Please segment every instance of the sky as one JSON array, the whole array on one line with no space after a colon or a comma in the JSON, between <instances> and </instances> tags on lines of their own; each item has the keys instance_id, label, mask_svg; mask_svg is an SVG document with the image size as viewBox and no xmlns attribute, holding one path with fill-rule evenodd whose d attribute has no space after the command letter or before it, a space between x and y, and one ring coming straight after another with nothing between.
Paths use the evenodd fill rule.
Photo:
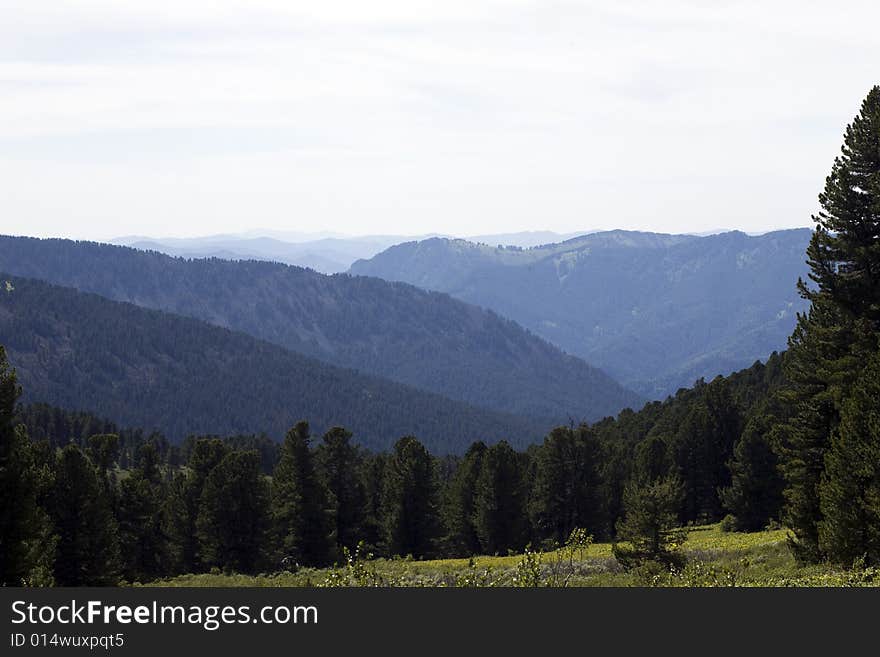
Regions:
<instances>
[{"instance_id":1,"label":"sky","mask_svg":"<svg viewBox=\"0 0 880 657\"><path fill-rule=\"evenodd\" d=\"M751 232L808 225L845 130L871 86L880 83L880 2L871 1L707 0L486 1L186 0L0 0L0 233L102 239L123 235L190 236L260 230L357 234L485 234L531 230L579 231L618 228L671 232L699 232L731 227Z\"/></svg>"}]
</instances>

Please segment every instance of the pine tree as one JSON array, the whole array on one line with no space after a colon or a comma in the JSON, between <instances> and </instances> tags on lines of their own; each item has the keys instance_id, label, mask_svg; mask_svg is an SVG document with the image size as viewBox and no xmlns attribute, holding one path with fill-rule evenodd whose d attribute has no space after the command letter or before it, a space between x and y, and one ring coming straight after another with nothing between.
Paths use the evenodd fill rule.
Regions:
<instances>
[{"instance_id":1,"label":"pine tree","mask_svg":"<svg viewBox=\"0 0 880 657\"><path fill-rule=\"evenodd\" d=\"M257 451L231 451L210 471L205 480L200 499L196 526L199 543L199 557L205 566L246 573L255 572L264 562L269 526L269 487L260 469L260 459Z\"/></svg>"},{"instance_id":2,"label":"pine tree","mask_svg":"<svg viewBox=\"0 0 880 657\"><path fill-rule=\"evenodd\" d=\"M316 458L323 483L328 492L333 527L332 536L340 554L343 548L355 549L362 535L362 528L365 518L365 491L360 475L361 457L357 448L351 441L352 433L341 427L335 427L327 431L316 451Z\"/></svg>"},{"instance_id":3,"label":"pine tree","mask_svg":"<svg viewBox=\"0 0 880 657\"><path fill-rule=\"evenodd\" d=\"M699 387L700 399L694 403L680 425L673 442L673 451L679 475L683 483L684 493L681 520L685 522L713 522L720 519L723 510L717 489L729 486L729 471L726 465L732 456L733 449L741 430L741 418L732 398L728 383L722 378Z\"/></svg>"},{"instance_id":4,"label":"pine tree","mask_svg":"<svg viewBox=\"0 0 880 657\"><path fill-rule=\"evenodd\" d=\"M326 492L318 476L311 448L308 422L299 422L286 435L281 450L281 455L273 473L272 494L272 518L274 535L282 559L291 560L297 564L313 566L326 564L329 560L331 551L330 537L331 529L328 514Z\"/></svg>"},{"instance_id":5,"label":"pine tree","mask_svg":"<svg viewBox=\"0 0 880 657\"><path fill-rule=\"evenodd\" d=\"M545 439L536 456L536 469L529 506L529 513L539 538L552 540L559 544L563 544L574 528L582 528L597 535L605 532L600 499L600 481L598 469L599 446L595 436L588 427L583 426L576 429L561 427L553 430Z\"/></svg>"},{"instance_id":6,"label":"pine tree","mask_svg":"<svg viewBox=\"0 0 880 657\"><path fill-rule=\"evenodd\" d=\"M220 462L229 454L230 450L221 440L214 438L199 438L193 444L187 464L186 473L176 473L170 485L165 508L165 530L169 538L169 557L174 571L186 573L203 570L205 566L199 555L199 544L197 534L197 521L202 494L207 477Z\"/></svg>"},{"instance_id":7,"label":"pine tree","mask_svg":"<svg viewBox=\"0 0 880 657\"><path fill-rule=\"evenodd\" d=\"M385 533L382 505L385 475L388 458L386 453L371 454L367 453L363 457L362 465L365 499L363 533L364 548L369 552L376 553L381 551Z\"/></svg>"},{"instance_id":8,"label":"pine tree","mask_svg":"<svg viewBox=\"0 0 880 657\"><path fill-rule=\"evenodd\" d=\"M139 447L137 458L137 465L121 483L117 516L124 578L134 581L147 581L155 578L169 570L169 544L164 516L166 499L166 491L160 467L157 446L151 441Z\"/></svg>"},{"instance_id":9,"label":"pine tree","mask_svg":"<svg viewBox=\"0 0 880 657\"><path fill-rule=\"evenodd\" d=\"M117 524L96 468L81 449L73 444L69 444L57 453L51 501L51 513L54 525L59 538L54 573L56 583L61 586L101 586L114 585L118 579L120 559Z\"/></svg>"},{"instance_id":10,"label":"pine tree","mask_svg":"<svg viewBox=\"0 0 880 657\"><path fill-rule=\"evenodd\" d=\"M478 441L470 446L458 466L445 490L443 509L443 518L447 533L445 541L446 547L450 554L460 556L469 556L479 553L480 544L474 523L474 505L477 480L487 448L484 442Z\"/></svg>"},{"instance_id":11,"label":"pine tree","mask_svg":"<svg viewBox=\"0 0 880 657\"><path fill-rule=\"evenodd\" d=\"M49 539L49 520L45 513L37 504L41 489L41 478L34 452L23 426L15 426L14 422L16 402L21 392L16 380L15 371L9 368L4 347L0 346L0 497L3 501L0 505L0 585L20 585L33 582L35 568L51 559L52 543Z\"/></svg>"},{"instance_id":12,"label":"pine tree","mask_svg":"<svg viewBox=\"0 0 880 657\"><path fill-rule=\"evenodd\" d=\"M420 442L411 435L397 441L387 461L382 502L382 514L384 519L387 553L394 555L411 555L417 558L433 555L439 532L438 495L434 466L431 456Z\"/></svg>"},{"instance_id":13,"label":"pine tree","mask_svg":"<svg viewBox=\"0 0 880 657\"><path fill-rule=\"evenodd\" d=\"M685 539L685 532L678 528L678 510L681 504L684 491L681 481L676 477L668 477L662 480L640 485L633 481L627 486L624 494L625 516L618 522L617 533L618 539L629 543L629 547L615 543L613 547L613 555L625 567L633 567L650 560L670 565L680 562L678 548Z\"/></svg>"},{"instance_id":14,"label":"pine tree","mask_svg":"<svg viewBox=\"0 0 880 657\"><path fill-rule=\"evenodd\" d=\"M793 530L792 547L801 561L816 561L824 557L818 530L824 518L819 494L831 438L839 426L841 406L858 375L876 349L880 332L880 85L871 90L862 105L860 113L847 128L841 153L835 160L819 199L822 209L813 219L818 224L807 251L812 287L802 280L798 284L799 293L812 304L808 312L799 316L797 326L789 341L786 375L790 383L785 398L794 410L791 420L778 430L782 466L786 481L786 524Z\"/></svg>"},{"instance_id":15,"label":"pine tree","mask_svg":"<svg viewBox=\"0 0 880 657\"><path fill-rule=\"evenodd\" d=\"M770 435L777 418L771 414L762 412L756 414L748 423L734 450L734 456L730 464L731 484L720 492L725 507L736 517L736 528L740 531L758 531L764 528L771 519L779 519L783 501L783 481L779 471L778 457L772 447Z\"/></svg>"},{"instance_id":16,"label":"pine tree","mask_svg":"<svg viewBox=\"0 0 880 657\"><path fill-rule=\"evenodd\" d=\"M830 447L825 459L826 472L820 487L822 519L819 523L819 539L821 549L833 562L849 566L862 559L866 565L880 566L880 353L878 353L853 387L850 395L843 405L840 424L832 436Z\"/></svg>"},{"instance_id":17,"label":"pine tree","mask_svg":"<svg viewBox=\"0 0 880 657\"><path fill-rule=\"evenodd\" d=\"M506 553L510 549L522 549L527 542L528 532L526 509L527 492L521 456L514 451L506 441L502 441L488 448L483 459L476 483L474 505L474 524L482 552L488 554Z\"/></svg>"}]
</instances>

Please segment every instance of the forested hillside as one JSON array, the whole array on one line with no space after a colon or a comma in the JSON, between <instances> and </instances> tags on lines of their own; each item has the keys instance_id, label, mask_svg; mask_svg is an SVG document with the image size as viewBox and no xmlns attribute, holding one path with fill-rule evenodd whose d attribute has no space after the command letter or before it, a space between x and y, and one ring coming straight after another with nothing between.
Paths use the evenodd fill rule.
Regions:
<instances>
[{"instance_id":1,"label":"forested hillside","mask_svg":"<svg viewBox=\"0 0 880 657\"><path fill-rule=\"evenodd\" d=\"M422 291L409 285L346 275L324 276L308 270L268 262L181 259L121 247L74 241L3 237L0 241L0 271L68 286L118 300L189 316L236 330L343 367L353 368L475 405L509 413L567 421L595 420L641 403L640 398L582 360L567 355L508 320L440 293Z\"/></svg>"},{"instance_id":2,"label":"forested hillside","mask_svg":"<svg viewBox=\"0 0 880 657\"><path fill-rule=\"evenodd\" d=\"M46 402L65 408L93 411L123 425L159 430L176 440L191 434L243 434L264 431L278 439L297 420L306 419L321 431L338 424L351 428L362 445L382 450L402 435L417 434L437 453L459 452L476 439L492 441L504 438L522 445L539 438L551 423L488 411L356 372L333 367L253 337L189 319L35 281L0 274L0 339L26 390L26 400Z\"/></svg>"},{"instance_id":3,"label":"forested hillside","mask_svg":"<svg viewBox=\"0 0 880 657\"><path fill-rule=\"evenodd\" d=\"M704 237L616 231L590 234L564 242L527 249L503 248L440 238L397 245L369 260L356 262L349 271L445 292L508 316L551 342L612 374L616 379L648 397L661 399L701 377L708 378L738 370L776 350L783 349L794 326L796 312L806 308L794 286L799 276L805 275L804 253L811 233L807 228L752 237L738 231Z\"/></svg>"},{"instance_id":4,"label":"forested hillside","mask_svg":"<svg viewBox=\"0 0 880 657\"><path fill-rule=\"evenodd\" d=\"M245 572L329 564L363 541L365 549L387 556L410 555L417 557L504 554L534 545L559 545L577 535L581 549L595 540L619 538L632 511L634 492L661 482L673 492L664 501L673 524L714 522L732 511L742 529L762 528L781 513L781 479L754 477L777 464L766 437L747 428L761 419L762 405L782 385L780 356L773 355L768 362L680 393L675 397L591 426L559 427L549 432L542 443L517 452L506 440L492 445L477 440L460 456L433 456L416 437L403 437L382 453L357 449L348 430L335 427L319 438L305 422L291 427L280 447L259 436L192 436L181 446L170 445L163 436L130 429L122 430L89 414L64 412L44 405L4 406L4 427L22 421L17 437L30 437L30 451L19 444L20 455L30 457L37 471L52 473L32 482L32 490L64 541L44 553L43 577L60 584L113 584L121 577L143 581L172 574L218 569ZM15 399L16 378L7 367L0 348L0 387L5 402ZM70 523L74 517L87 533L73 533Z\"/></svg>"}]
</instances>

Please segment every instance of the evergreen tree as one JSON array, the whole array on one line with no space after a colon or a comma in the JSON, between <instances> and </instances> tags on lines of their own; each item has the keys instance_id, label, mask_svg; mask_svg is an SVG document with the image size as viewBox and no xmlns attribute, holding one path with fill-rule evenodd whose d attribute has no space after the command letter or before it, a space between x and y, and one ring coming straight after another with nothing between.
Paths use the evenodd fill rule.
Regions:
<instances>
[{"instance_id":1,"label":"evergreen tree","mask_svg":"<svg viewBox=\"0 0 880 657\"><path fill-rule=\"evenodd\" d=\"M328 493L333 528L332 535L339 552L344 548L352 550L357 546L362 534L362 528L365 518L365 490L360 476L360 464L361 458L357 448L351 441L352 433L341 427L335 427L327 431L316 451L316 458L323 481Z\"/></svg>"},{"instance_id":2,"label":"evergreen tree","mask_svg":"<svg viewBox=\"0 0 880 657\"><path fill-rule=\"evenodd\" d=\"M527 490L524 478L524 464L520 455L515 452L506 441L500 441L486 450L476 482L474 505L474 524L482 552L486 554L504 553L509 549L521 549L527 543L528 533L526 508Z\"/></svg>"},{"instance_id":3,"label":"evergreen tree","mask_svg":"<svg viewBox=\"0 0 880 657\"><path fill-rule=\"evenodd\" d=\"M830 448L826 456L826 472L820 487L822 519L819 524L820 549L834 562L849 567L862 558L866 565L880 565L880 353L878 353L853 387L851 394L843 405L840 424L832 436Z\"/></svg>"},{"instance_id":4,"label":"evergreen tree","mask_svg":"<svg viewBox=\"0 0 880 657\"><path fill-rule=\"evenodd\" d=\"M599 445L593 432L585 425L576 429L561 427L555 429L548 435L536 456L536 470L529 507L529 513L539 538L552 540L559 544L563 543L575 528L587 529L592 534L604 534L604 522L602 517L600 497L600 481L598 469Z\"/></svg>"},{"instance_id":5,"label":"evergreen tree","mask_svg":"<svg viewBox=\"0 0 880 657\"><path fill-rule=\"evenodd\" d=\"M240 572L254 572L263 564L269 528L269 491L267 482L261 472L259 454L254 451L231 451L210 471L205 480L200 500L196 524L200 559L205 566Z\"/></svg>"},{"instance_id":6,"label":"evergreen tree","mask_svg":"<svg viewBox=\"0 0 880 657\"><path fill-rule=\"evenodd\" d=\"M384 485L384 479L388 457L386 453L372 454L366 453L362 461L362 469L364 485L365 499L363 534L364 548L371 552L379 552L384 541L384 520L382 514L382 500Z\"/></svg>"},{"instance_id":7,"label":"evergreen tree","mask_svg":"<svg viewBox=\"0 0 880 657\"><path fill-rule=\"evenodd\" d=\"M433 555L439 530L437 502L438 494L433 462L431 456L420 442L410 435L399 439L387 461L382 502L382 513L385 524L385 538L388 553L394 555L411 555L418 558Z\"/></svg>"},{"instance_id":8,"label":"evergreen tree","mask_svg":"<svg viewBox=\"0 0 880 657\"><path fill-rule=\"evenodd\" d=\"M718 490L729 485L729 471L727 465L731 457L735 443L740 434L741 418L732 398L727 381L720 379L698 387L700 394L699 400L693 403L680 425L673 441L672 449L684 493L680 517L683 522L712 522L720 519L723 512Z\"/></svg>"},{"instance_id":9,"label":"evergreen tree","mask_svg":"<svg viewBox=\"0 0 880 657\"><path fill-rule=\"evenodd\" d=\"M455 471L445 490L443 509L443 516L446 533L445 546L451 555L468 556L479 553L480 544L474 523L474 505L476 484L485 454L488 448L481 440L470 446Z\"/></svg>"},{"instance_id":10,"label":"evergreen tree","mask_svg":"<svg viewBox=\"0 0 880 657\"><path fill-rule=\"evenodd\" d=\"M667 476L672 469L673 465L670 458L668 441L663 437L656 435L650 435L637 444L635 450L634 473L634 479L642 483L649 483Z\"/></svg>"},{"instance_id":11,"label":"evergreen tree","mask_svg":"<svg viewBox=\"0 0 880 657\"><path fill-rule=\"evenodd\" d=\"M801 561L816 561L824 557L819 535L823 514L819 488L825 473L825 457L840 420L841 402L848 396L850 387L877 348L880 325L880 145L880 85L871 90L862 105L860 113L847 128L841 153L835 160L819 199L822 209L813 219L818 224L807 251L812 287L802 280L797 284L801 295L812 303L807 314L799 315L797 326L789 341L786 375L790 384L785 398L793 410L792 418L778 430L779 444L786 484L786 524L793 530L792 547Z\"/></svg>"},{"instance_id":12,"label":"evergreen tree","mask_svg":"<svg viewBox=\"0 0 880 657\"><path fill-rule=\"evenodd\" d=\"M772 447L770 437L772 427L776 421L776 416L766 413L758 413L748 423L734 450L734 457L730 464L731 484L720 492L724 506L736 517L736 528L740 531L758 531L764 528L771 519L779 519L783 501L783 481L779 472L778 458Z\"/></svg>"},{"instance_id":13,"label":"evergreen tree","mask_svg":"<svg viewBox=\"0 0 880 657\"><path fill-rule=\"evenodd\" d=\"M299 422L286 435L282 446L280 459L274 470L272 488L272 519L275 538L282 559L291 559L298 564L314 566L327 563L331 554L330 536L331 530L328 516L326 492L318 476L311 448L308 422Z\"/></svg>"},{"instance_id":14,"label":"evergreen tree","mask_svg":"<svg viewBox=\"0 0 880 657\"><path fill-rule=\"evenodd\" d=\"M200 503L205 483L209 474L230 452L228 446L221 440L214 438L200 438L193 442L185 472L176 473L170 485L165 509L166 531L169 538L169 556L175 572L196 572L204 569L204 564L200 558L197 531L197 521Z\"/></svg>"},{"instance_id":15,"label":"evergreen tree","mask_svg":"<svg viewBox=\"0 0 880 657\"><path fill-rule=\"evenodd\" d=\"M126 579L136 581L147 581L166 573L169 567L168 559L169 545L164 515L166 506L166 491L160 467L157 446L150 441L139 449L136 466L121 483L117 516L123 565L123 575Z\"/></svg>"},{"instance_id":16,"label":"evergreen tree","mask_svg":"<svg viewBox=\"0 0 880 657\"><path fill-rule=\"evenodd\" d=\"M629 547L614 543L613 555L625 567L632 567L650 560L670 565L681 560L677 549L685 539L685 531L678 528L678 510L681 504L684 491L681 481L674 476L642 485L632 482L626 487L624 495L625 515L618 523L617 532L618 539L629 543Z\"/></svg>"},{"instance_id":17,"label":"evergreen tree","mask_svg":"<svg viewBox=\"0 0 880 657\"><path fill-rule=\"evenodd\" d=\"M88 447L87 454L96 467L103 485L110 491L116 482L112 477L112 471L119 458L119 434L91 434L87 440Z\"/></svg>"},{"instance_id":18,"label":"evergreen tree","mask_svg":"<svg viewBox=\"0 0 880 657\"><path fill-rule=\"evenodd\" d=\"M4 501L0 505L0 585L20 585L34 582L34 571L41 563L45 566L52 547L49 537L49 520L45 513L37 504L41 489L41 476L35 454L23 426L16 426L14 422L17 400L21 392L16 380L15 371L9 368L4 347L0 345L0 497Z\"/></svg>"},{"instance_id":19,"label":"evergreen tree","mask_svg":"<svg viewBox=\"0 0 880 657\"><path fill-rule=\"evenodd\" d=\"M73 444L69 444L57 453L51 499L51 514L55 529L59 537L54 570L55 582L61 586L102 586L113 585L117 582L120 564L117 524L96 468L81 449Z\"/></svg>"}]
</instances>

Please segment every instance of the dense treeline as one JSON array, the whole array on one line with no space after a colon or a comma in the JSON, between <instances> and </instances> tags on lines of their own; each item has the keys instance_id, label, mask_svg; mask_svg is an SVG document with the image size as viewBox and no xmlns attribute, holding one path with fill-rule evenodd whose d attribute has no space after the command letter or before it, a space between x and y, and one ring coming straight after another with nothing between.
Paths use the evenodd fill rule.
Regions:
<instances>
[{"instance_id":1,"label":"dense treeline","mask_svg":"<svg viewBox=\"0 0 880 657\"><path fill-rule=\"evenodd\" d=\"M340 369L255 338L192 319L119 302L38 281L0 276L10 284L0 292L0 344L4 344L25 389L25 400L45 402L63 408L86 409L124 425L162 431L173 443L192 433L247 434L264 431L278 441L297 420L306 416L319 432L340 424L356 432L361 443L377 451L389 448L395 436L414 433L436 453L461 452L475 439L498 440L504 438L522 447L538 439L556 422L495 412L350 370Z\"/></svg>"},{"instance_id":2,"label":"dense treeline","mask_svg":"<svg viewBox=\"0 0 880 657\"><path fill-rule=\"evenodd\" d=\"M782 358L774 354L766 365L759 363L736 375L680 391L675 397L591 426L557 427L540 444L518 452L506 442L475 443L461 456L433 457L414 436L402 437L389 452L372 453L356 443L352 433L336 426L315 439L304 421L294 425L279 446L263 436L190 437L180 445L170 445L161 435L121 429L84 413L68 413L45 406L13 407L18 391L14 373L3 362L4 418L7 448L24 467L18 469L33 498L32 520L14 518L9 522L29 527L41 561L16 557L25 563L4 576L7 583L105 584L214 569L248 572L333 563L361 543L375 554L426 557L498 553L563 542L575 528L583 528L597 538L613 538L633 521L642 488L674 484L674 523L715 521L744 501L759 510L751 515L760 527L779 516L781 500L767 506L764 495L752 493L750 476L733 477L730 472L755 465L749 456L737 460L741 445L753 434L728 428L749 426L763 397L779 385Z\"/></svg>"},{"instance_id":3,"label":"dense treeline","mask_svg":"<svg viewBox=\"0 0 880 657\"><path fill-rule=\"evenodd\" d=\"M644 399L620 385L604 372L567 354L508 319L443 294L374 278L343 275L328 276L278 263L213 259L189 260L112 245L66 240L0 236L0 271L97 294L103 297L190 317L233 329L338 367L349 368L488 409L532 417L592 421L642 403Z\"/></svg>"}]
</instances>

